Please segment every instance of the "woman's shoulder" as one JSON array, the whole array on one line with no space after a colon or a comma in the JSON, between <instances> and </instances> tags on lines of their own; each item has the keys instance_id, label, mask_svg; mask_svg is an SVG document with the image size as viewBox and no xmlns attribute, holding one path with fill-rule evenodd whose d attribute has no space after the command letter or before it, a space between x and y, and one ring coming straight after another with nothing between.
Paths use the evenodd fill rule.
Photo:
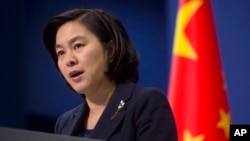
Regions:
<instances>
[{"instance_id":1,"label":"woman's shoulder","mask_svg":"<svg viewBox=\"0 0 250 141\"><path fill-rule=\"evenodd\" d=\"M154 87L149 87L145 86L137 85L134 90L134 95L138 98L149 98L153 97L151 98L156 97L154 98L158 97L166 99L165 94L161 89Z\"/></svg>"},{"instance_id":2,"label":"woman's shoulder","mask_svg":"<svg viewBox=\"0 0 250 141\"><path fill-rule=\"evenodd\" d=\"M151 118L155 117L159 118L162 117L166 118L165 117L171 116L171 109L168 101L166 96L164 92L158 88L154 87L148 87L137 85L134 90L132 96L130 103L131 111L134 111L135 119L139 120L140 119L150 120Z\"/></svg>"},{"instance_id":3,"label":"woman's shoulder","mask_svg":"<svg viewBox=\"0 0 250 141\"><path fill-rule=\"evenodd\" d=\"M81 104L71 109L66 112L65 112L58 117L55 125L55 133L62 134L63 134L64 131L63 131L65 127L66 126L70 123L72 118L76 116L80 116L78 115L81 114L81 110L83 106L83 104Z\"/></svg>"},{"instance_id":4,"label":"woman's shoulder","mask_svg":"<svg viewBox=\"0 0 250 141\"><path fill-rule=\"evenodd\" d=\"M79 112L82 111L83 106L83 102L82 104L78 105L75 107L65 112L58 117L60 118L67 119L72 116L74 116L81 113Z\"/></svg>"},{"instance_id":5,"label":"woman's shoulder","mask_svg":"<svg viewBox=\"0 0 250 141\"><path fill-rule=\"evenodd\" d=\"M133 110L143 110L144 108L155 109L162 106L167 108L168 106L168 102L165 93L161 90L159 88L153 87L142 86L138 84L135 84L133 90L131 94L130 102L129 102L130 107L134 107L131 109L136 108Z\"/></svg>"}]
</instances>

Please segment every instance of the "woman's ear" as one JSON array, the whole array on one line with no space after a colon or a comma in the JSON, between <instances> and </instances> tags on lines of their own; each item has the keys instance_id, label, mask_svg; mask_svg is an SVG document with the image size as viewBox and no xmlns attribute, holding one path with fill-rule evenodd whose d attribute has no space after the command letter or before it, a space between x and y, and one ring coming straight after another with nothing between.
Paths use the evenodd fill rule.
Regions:
<instances>
[{"instance_id":1,"label":"woman's ear","mask_svg":"<svg viewBox=\"0 0 250 141\"><path fill-rule=\"evenodd\" d=\"M106 44L105 53L105 58L107 62L108 63L112 62L114 59L114 45L113 40L111 40Z\"/></svg>"}]
</instances>

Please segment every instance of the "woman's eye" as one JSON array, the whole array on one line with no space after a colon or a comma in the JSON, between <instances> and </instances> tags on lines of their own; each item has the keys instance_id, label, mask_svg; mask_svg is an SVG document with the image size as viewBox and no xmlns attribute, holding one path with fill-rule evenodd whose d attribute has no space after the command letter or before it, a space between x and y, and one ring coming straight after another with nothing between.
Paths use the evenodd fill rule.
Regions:
<instances>
[{"instance_id":1,"label":"woman's eye","mask_svg":"<svg viewBox=\"0 0 250 141\"><path fill-rule=\"evenodd\" d=\"M58 51L57 54L58 57L64 54L64 51Z\"/></svg>"},{"instance_id":2,"label":"woman's eye","mask_svg":"<svg viewBox=\"0 0 250 141\"><path fill-rule=\"evenodd\" d=\"M79 48L84 46L84 44L76 44L75 47L75 49Z\"/></svg>"}]
</instances>

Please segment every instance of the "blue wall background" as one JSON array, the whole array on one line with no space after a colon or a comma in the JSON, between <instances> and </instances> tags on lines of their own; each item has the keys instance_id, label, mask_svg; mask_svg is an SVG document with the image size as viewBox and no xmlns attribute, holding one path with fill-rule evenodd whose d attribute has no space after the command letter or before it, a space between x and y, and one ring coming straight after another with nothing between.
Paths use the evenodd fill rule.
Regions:
<instances>
[{"instance_id":1,"label":"blue wall background","mask_svg":"<svg viewBox=\"0 0 250 141\"><path fill-rule=\"evenodd\" d=\"M73 8L104 8L111 11L120 18L135 44L140 54L140 79L139 84L146 86L152 86L157 87L166 93L168 84L168 78L170 59L177 7L177 0L164 0L154 1L150 0L138 1L94 0L62 0L58 1L40 0L35 1L29 0L4 0L0 2L0 34L1 48L0 57L1 61L0 78L1 93L0 102L0 126L4 126L52 132L55 120L58 115L81 103L80 97L68 89L56 69L49 55L43 46L42 37L42 31L45 24L48 19L61 12ZM228 92L228 97L233 123L246 123L250 124L250 93L250 73L250 54L250 42L249 38L250 30L250 1L246 0L237 1L233 0L221 1L211 0L217 31L218 40L221 53L221 60L224 68Z\"/></svg>"}]
</instances>

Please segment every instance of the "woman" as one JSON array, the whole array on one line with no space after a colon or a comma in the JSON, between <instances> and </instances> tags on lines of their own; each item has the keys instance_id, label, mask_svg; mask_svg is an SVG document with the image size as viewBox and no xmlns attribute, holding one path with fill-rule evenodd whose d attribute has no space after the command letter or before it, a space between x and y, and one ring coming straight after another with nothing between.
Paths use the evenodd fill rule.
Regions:
<instances>
[{"instance_id":1,"label":"woman","mask_svg":"<svg viewBox=\"0 0 250 141\"><path fill-rule=\"evenodd\" d=\"M138 55L128 35L121 22L113 15L107 11L99 9L74 9L60 14L50 19L45 27L43 36L45 45L51 55L56 66L71 89L83 97L83 103L60 116L56 123L55 132L59 134L78 136L89 138L102 139L109 141L177 141L177 132L173 114L167 101L164 95L159 89L143 87L137 85L138 77Z\"/></svg>"}]
</instances>

